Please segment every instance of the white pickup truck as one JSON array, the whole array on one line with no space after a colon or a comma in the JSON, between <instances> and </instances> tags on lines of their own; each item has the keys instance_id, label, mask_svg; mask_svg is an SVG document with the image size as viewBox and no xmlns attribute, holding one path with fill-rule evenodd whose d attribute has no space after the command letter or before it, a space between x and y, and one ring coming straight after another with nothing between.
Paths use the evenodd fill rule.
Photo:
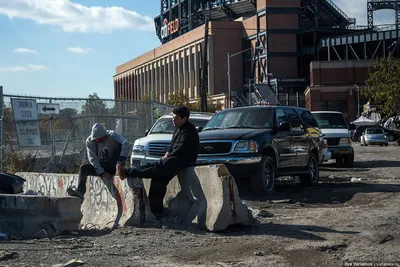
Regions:
<instances>
[{"instance_id":1,"label":"white pickup truck","mask_svg":"<svg viewBox=\"0 0 400 267\"><path fill-rule=\"evenodd\" d=\"M347 123L346 122L342 113L334 111L313 111L312 113L314 117L317 121L326 141L327 141L328 150L331 154L331 159L335 159L338 164L343 164L347 167L352 167L354 162L354 150L352 146L351 138Z\"/></svg>"},{"instance_id":2,"label":"white pickup truck","mask_svg":"<svg viewBox=\"0 0 400 267\"><path fill-rule=\"evenodd\" d=\"M135 141L133 147L130 160L131 166L141 166L149 164L154 162L158 162L163 155L167 152L170 146L173 133L175 128L172 122L172 115L164 115L156 121L150 129L146 131L146 136L140 138ZM191 112L189 120L198 129L203 127L209 120L213 114L209 113L201 113Z\"/></svg>"}]
</instances>

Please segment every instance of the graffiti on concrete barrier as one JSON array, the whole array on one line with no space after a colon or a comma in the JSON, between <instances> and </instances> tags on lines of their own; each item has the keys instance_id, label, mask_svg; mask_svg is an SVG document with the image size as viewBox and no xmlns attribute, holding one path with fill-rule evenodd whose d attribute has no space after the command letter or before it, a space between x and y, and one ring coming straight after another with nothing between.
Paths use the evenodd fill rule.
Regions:
<instances>
[{"instance_id":1,"label":"graffiti on concrete barrier","mask_svg":"<svg viewBox=\"0 0 400 267\"><path fill-rule=\"evenodd\" d=\"M89 187L88 185L89 191L89 196L91 205L95 208L103 208L107 207L108 202L111 201L110 197L111 197L108 189L104 182L99 177L95 177L91 176L88 180L89 180Z\"/></svg>"},{"instance_id":2,"label":"graffiti on concrete barrier","mask_svg":"<svg viewBox=\"0 0 400 267\"><path fill-rule=\"evenodd\" d=\"M27 180L24 186L24 191L32 190L36 192L40 192L47 196L66 196L66 189L70 186L74 185L77 186L78 181L78 177L75 175L60 175L52 174L30 173L21 173L21 177Z\"/></svg>"},{"instance_id":3,"label":"graffiti on concrete barrier","mask_svg":"<svg viewBox=\"0 0 400 267\"><path fill-rule=\"evenodd\" d=\"M140 220L139 212L150 212L148 200L145 203L145 207L140 207L140 202L138 197L140 194L136 187L128 185L128 180L122 181L118 176L111 180L106 180L96 176L89 176L87 180L85 197L82 205L83 217L81 223L84 225L89 222L93 222L104 227L103 223L113 222L123 224L127 220L134 222L146 221L147 217ZM77 187L79 178L77 174L53 174L23 173L18 174L26 180L24 187L25 192L31 190L42 193L48 196L65 197L67 188L72 185Z\"/></svg>"}]
</instances>

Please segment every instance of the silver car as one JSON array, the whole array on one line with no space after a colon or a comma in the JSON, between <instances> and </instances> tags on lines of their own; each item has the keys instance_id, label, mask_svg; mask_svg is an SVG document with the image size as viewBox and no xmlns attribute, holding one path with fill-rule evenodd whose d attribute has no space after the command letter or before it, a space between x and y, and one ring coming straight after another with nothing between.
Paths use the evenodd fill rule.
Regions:
<instances>
[{"instance_id":1,"label":"silver car","mask_svg":"<svg viewBox=\"0 0 400 267\"><path fill-rule=\"evenodd\" d=\"M361 145L366 145L364 146L371 145L377 145L384 146L382 145L388 146L388 139L385 132L380 128L366 128L361 137Z\"/></svg>"}]
</instances>

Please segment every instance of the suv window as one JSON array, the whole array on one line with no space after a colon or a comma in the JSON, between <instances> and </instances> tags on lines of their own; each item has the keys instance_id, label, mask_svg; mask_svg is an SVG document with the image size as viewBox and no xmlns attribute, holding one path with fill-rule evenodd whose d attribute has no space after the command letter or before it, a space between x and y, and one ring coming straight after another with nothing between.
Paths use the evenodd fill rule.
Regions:
<instances>
[{"instance_id":1,"label":"suv window","mask_svg":"<svg viewBox=\"0 0 400 267\"><path fill-rule=\"evenodd\" d=\"M262 109L249 108L251 109L240 109L236 110L222 111L213 116L211 120L208 122L203 130L204 131L208 129L227 128L272 128L272 109L268 108Z\"/></svg>"},{"instance_id":2,"label":"suv window","mask_svg":"<svg viewBox=\"0 0 400 267\"><path fill-rule=\"evenodd\" d=\"M319 128L318 122L316 120L313 115L312 115L310 111L306 110L297 110L300 116L304 123L306 128Z\"/></svg>"},{"instance_id":3,"label":"suv window","mask_svg":"<svg viewBox=\"0 0 400 267\"><path fill-rule=\"evenodd\" d=\"M302 126L302 122L300 118L296 112L295 113L294 109L289 108L285 108L285 112L287 120L290 124L293 132L301 132L303 131Z\"/></svg>"},{"instance_id":4,"label":"suv window","mask_svg":"<svg viewBox=\"0 0 400 267\"><path fill-rule=\"evenodd\" d=\"M284 112L282 108L276 108L275 111L275 115L277 126L281 125L280 124L280 123L285 122L287 121L285 112Z\"/></svg>"}]
</instances>

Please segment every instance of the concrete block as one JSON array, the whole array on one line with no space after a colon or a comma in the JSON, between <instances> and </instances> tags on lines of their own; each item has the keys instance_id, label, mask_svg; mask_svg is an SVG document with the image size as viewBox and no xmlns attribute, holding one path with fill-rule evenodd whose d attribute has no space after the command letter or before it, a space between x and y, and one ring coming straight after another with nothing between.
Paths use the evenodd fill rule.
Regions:
<instances>
[{"instance_id":1,"label":"concrete block","mask_svg":"<svg viewBox=\"0 0 400 267\"><path fill-rule=\"evenodd\" d=\"M138 225L147 222L153 222L156 220L150 209L149 202L143 188L143 184L140 178L130 178L121 181L116 175L112 180L105 180L99 177L95 177L89 176L86 184L87 190L84 201L81 207L83 215L81 222L82 227L89 226L99 228L110 227L114 227L126 225ZM67 197L66 189L73 185L77 187L78 183L78 175L66 174L32 173L17 173L25 179L24 191L32 190L38 192L42 192L45 196Z\"/></svg>"},{"instance_id":2,"label":"concrete block","mask_svg":"<svg viewBox=\"0 0 400 267\"><path fill-rule=\"evenodd\" d=\"M0 232L16 237L29 238L35 235L38 237L51 237L57 235L66 230L75 230L79 229L79 225L82 218L79 199L68 197L52 197L32 195L18 195L0 194Z\"/></svg>"},{"instance_id":3,"label":"concrete block","mask_svg":"<svg viewBox=\"0 0 400 267\"><path fill-rule=\"evenodd\" d=\"M230 174L225 165L208 165L204 166L192 167L185 170L172 179L167 188L167 192L164 199L164 204L170 211L172 216L176 216L184 222L188 224L195 223L198 227L212 231L217 231L224 230L229 226L237 224L248 225L254 221L251 212L245 204L241 201L235 180ZM151 179L144 179L145 189L149 191Z\"/></svg>"}]
</instances>

